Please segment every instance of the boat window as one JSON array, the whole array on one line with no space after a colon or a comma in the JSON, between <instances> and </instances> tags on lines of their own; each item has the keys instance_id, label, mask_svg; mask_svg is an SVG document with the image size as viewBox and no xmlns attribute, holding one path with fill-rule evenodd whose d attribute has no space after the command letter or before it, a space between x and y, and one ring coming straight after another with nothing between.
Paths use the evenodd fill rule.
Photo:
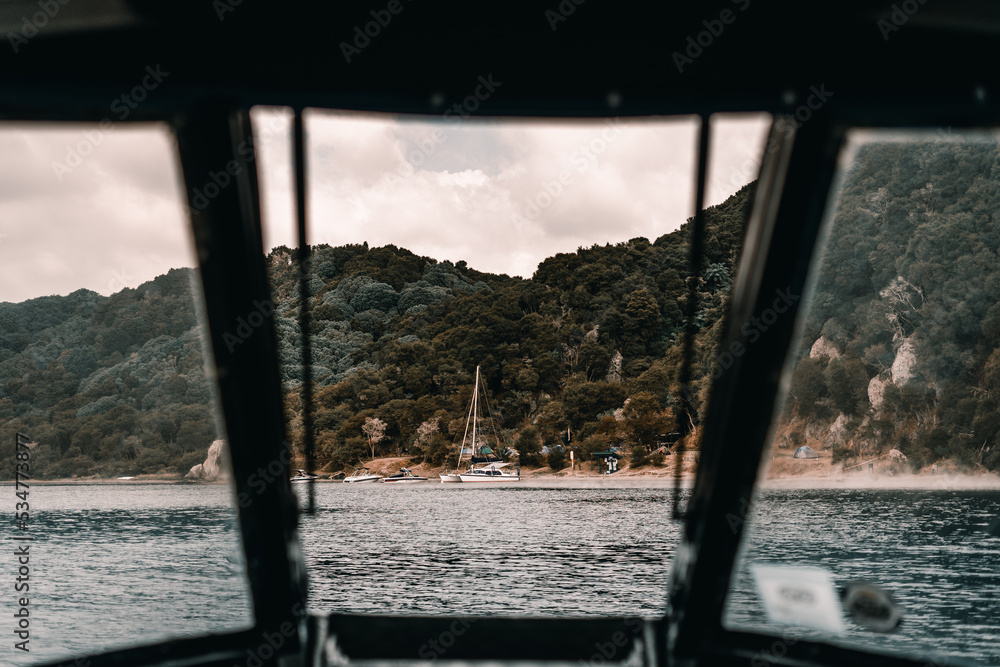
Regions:
<instances>
[{"instance_id":1,"label":"boat window","mask_svg":"<svg viewBox=\"0 0 1000 667\"><path fill-rule=\"evenodd\" d=\"M768 631L785 637L772 646L775 657L798 638L813 637L866 648L917 655L937 664L997 664L1000 654L1000 452L1000 308L998 304L1000 227L995 208L1000 194L1000 146L996 136L948 129L926 132L855 131L844 150L820 255L806 294L798 348L785 371L786 396L775 422L760 490L746 516L729 516L734 527L747 520L748 531L726 610L727 627Z\"/></svg>"},{"instance_id":2,"label":"boat window","mask_svg":"<svg viewBox=\"0 0 1000 667\"><path fill-rule=\"evenodd\" d=\"M0 435L5 453L0 475L13 517L4 524L5 551L22 554L10 557L11 592L5 603L3 664L34 664L167 639L246 629L253 620L231 488L225 481L229 458L215 409L215 386L202 339L202 301L173 136L166 126L105 124L0 124Z\"/></svg>"},{"instance_id":3,"label":"boat window","mask_svg":"<svg viewBox=\"0 0 1000 667\"><path fill-rule=\"evenodd\" d=\"M321 611L432 614L485 614L660 615L664 611L669 560L680 526L671 516L674 469L681 468L687 485L696 467L698 413L682 425L696 427L682 455L669 448L677 443L684 309L694 284L696 352L691 393L698 411L707 397L712 346L719 337L769 119L761 116L714 117L707 186L706 240L701 274L688 281L699 123L698 118L604 118L580 122L478 118L446 106L439 117L305 111L307 215L313 256L306 275L310 297L317 456L316 513L302 517L301 532L310 573L310 605ZM301 468L303 413L294 191L290 110L257 108L252 113L262 193L265 246L273 291L290 438ZM337 483L340 477L362 463L382 479L408 468L429 481L403 485ZM511 596L467 595L468 581L486 572ZM408 583L405 603L357 591L392 590L400 579ZM593 463L592 454L611 450L623 456L619 468ZM470 466L473 458L493 455L510 464L501 470ZM598 585L574 590L559 583L566 573ZM485 526L469 541L467 525Z\"/></svg>"}]
</instances>

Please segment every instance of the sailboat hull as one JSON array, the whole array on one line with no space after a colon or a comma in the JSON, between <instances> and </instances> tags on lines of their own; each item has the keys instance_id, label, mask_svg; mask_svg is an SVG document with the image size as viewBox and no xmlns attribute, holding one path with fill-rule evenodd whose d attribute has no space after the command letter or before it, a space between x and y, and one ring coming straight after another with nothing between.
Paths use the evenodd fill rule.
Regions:
<instances>
[{"instance_id":1,"label":"sailboat hull","mask_svg":"<svg viewBox=\"0 0 1000 667\"><path fill-rule=\"evenodd\" d=\"M461 475L457 474L440 474L440 478L442 483L457 483L462 482Z\"/></svg>"},{"instance_id":2,"label":"sailboat hull","mask_svg":"<svg viewBox=\"0 0 1000 667\"><path fill-rule=\"evenodd\" d=\"M464 474L459 476L462 483L499 483L520 482L520 477L516 475L507 475L509 474L495 475Z\"/></svg>"}]
</instances>

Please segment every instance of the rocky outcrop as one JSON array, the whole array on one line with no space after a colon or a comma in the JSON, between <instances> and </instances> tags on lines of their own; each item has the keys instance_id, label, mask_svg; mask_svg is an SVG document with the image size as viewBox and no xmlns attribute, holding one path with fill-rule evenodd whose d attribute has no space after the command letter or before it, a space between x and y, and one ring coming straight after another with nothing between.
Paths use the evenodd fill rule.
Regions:
<instances>
[{"instance_id":1,"label":"rocky outcrop","mask_svg":"<svg viewBox=\"0 0 1000 667\"><path fill-rule=\"evenodd\" d=\"M844 442L847 430L848 417L843 413L841 412L829 428L830 435L835 443L841 444Z\"/></svg>"},{"instance_id":2,"label":"rocky outcrop","mask_svg":"<svg viewBox=\"0 0 1000 667\"><path fill-rule=\"evenodd\" d=\"M209 448L207 456L204 463L193 466L185 478L194 481L203 481L208 482L225 480L228 476L228 472L223 457L225 442L220 439L213 442Z\"/></svg>"},{"instance_id":3,"label":"rocky outcrop","mask_svg":"<svg viewBox=\"0 0 1000 667\"><path fill-rule=\"evenodd\" d=\"M824 336L820 336L811 347L809 357L814 359L821 357L827 357L830 359L839 359L841 355L840 351L835 344Z\"/></svg>"},{"instance_id":4,"label":"rocky outcrop","mask_svg":"<svg viewBox=\"0 0 1000 667\"><path fill-rule=\"evenodd\" d=\"M622 372L623 356L620 351L616 350L611 360L608 373L606 374L605 381L611 383L621 383L622 379Z\"/></svg>"},{"instance_id":5,"label":"rocky outcrop","mask_svg":"<svg viewBox=\"0 0 1000 667\"><path fill-rule=\"evenodd\" d=\"M876 410L880 408L884 399L884 391L888 382L881 379L878 375L870 379L868 387L868 396L871 404Z\"/></svg>"},{"instance_id":6,"label":"rocky outcrop","mask_svg":"<svg viewBox=\"0 0 1000 667\"><path fill-rule=\"evenodd\" d=\"M898 349L891 368L892 380L897 386L901 386L905 384L915 376L913 369L917 360L915 353L915 348L912 338L906 338Z\"/></svg>"}]
</instances>

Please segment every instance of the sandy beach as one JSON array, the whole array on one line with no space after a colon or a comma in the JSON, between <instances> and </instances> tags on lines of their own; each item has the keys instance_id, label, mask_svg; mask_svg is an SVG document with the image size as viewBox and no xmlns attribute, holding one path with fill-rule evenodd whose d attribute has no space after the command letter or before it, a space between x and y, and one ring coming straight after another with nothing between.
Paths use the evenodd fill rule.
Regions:
<instances>
[{"instance_id":1,"label":"sandy beach","mask_svg":"<svg viewBox=\"0 0 1000 667\"><path fill-rule=\"evenodd\" d=\"M820 452L817 459L796 459L786 449L768 452L760 487L767 489L912 489L933 490L1000 489L1000 474L960 472L953 464L942 462L916 473L906 471L905 466L885 461L874 461L870 470L867 464L845 470L842 464L834 464L830 452ZM521 469L521 485L534 486L578 487L597 485L619 487L671 488L675 483L676 458L668 457L663 466L645 466L635 469L623 465L618 472L608 475L592 471L589 462L555 471L547 467ZM227 481L195 482L172 475L136 475L128 479L91 477L44 480L30 480L31 485L86 484L117 485L142 484L225 484ZM375 474L388 477L405 467L418 476L428 477L430 483L437 483L439 474L452 472L452 467L411 464L411 457L386 457L362 464ZM690 488L693 483L697 467L698 452L688 452L684 454L681 482L683 487ZM331 479L338 471L321 470L318 483L340 483L340 479ZM305 468L305 463L297 460L291 468ZM13 481L3 481L0 485L13 485Z\"/></svg>"}]
</instances>

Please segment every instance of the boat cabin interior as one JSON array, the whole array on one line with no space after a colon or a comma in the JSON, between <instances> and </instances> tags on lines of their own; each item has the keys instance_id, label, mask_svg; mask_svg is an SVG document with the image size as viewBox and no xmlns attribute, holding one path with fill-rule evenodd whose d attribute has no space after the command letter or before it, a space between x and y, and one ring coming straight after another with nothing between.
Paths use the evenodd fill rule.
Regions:
<instances>
[{"instance_id":1,"label":"boat cabin interior","mask_svg":"<svg viewBox=\"0 0 1000 667\"><path fill-rule=\"evenodd\" d=\"M797 303L740 356L713 387L695 484L681 516L683 535L662 590L668 612L658 619L622 618L609 608L605 618L476 618L304 613L308 585L298 544L298 506L287 477L262 489L248 486L254 472L288 455L275 332L265 326L235 351L224 340L231 323L269 298L261 235L260 186L250 138L252 106L293 108L299 239L307 249L303 112L311 108L440 117L485 85L496 89L470 114L492 118L586 118L680 116L699 118L695 210L702 211L713 114L760 112L773 116L731 303L729 322L740 323L767 307L777 289L801 294L823 238L822 227L846 135L855 128L994 131L1000 119L1000 72L995 64L1000 35L1000 4L986 0L847 0L834 4L748 0L707 3L606 3L578 0L491 3L206 1L106 0L10 0L0 3L5 48L0 49L0 118L7 122L106 122L111 103L144 79L161 82L143 103L121 109L114 123L164 122L175 136L187 193L229 164L233 182L208 202L189 200L223 416L231 448L234 491L251 499L238 511L255 623L246 631L176 639L79 657L77 664L97 666L243 666L261 638L281 632L289 640L255 664L284 666L424 661L417 648L459 624L466 629L446 655L449 662L597 664L594 645L610 642L616 647L609 662L651 665L759 665L762 653L771 665L924 665L926 656L887 655L812 638L780 644L780 636L725 628L722 616L745 526L726 517L744 516L752 498L801 309ZM692 225L692 262L697 262L704 229L700 213ZM729 325L723 346L746 341L738 325Z\"/></svg>"}]
</instances>

